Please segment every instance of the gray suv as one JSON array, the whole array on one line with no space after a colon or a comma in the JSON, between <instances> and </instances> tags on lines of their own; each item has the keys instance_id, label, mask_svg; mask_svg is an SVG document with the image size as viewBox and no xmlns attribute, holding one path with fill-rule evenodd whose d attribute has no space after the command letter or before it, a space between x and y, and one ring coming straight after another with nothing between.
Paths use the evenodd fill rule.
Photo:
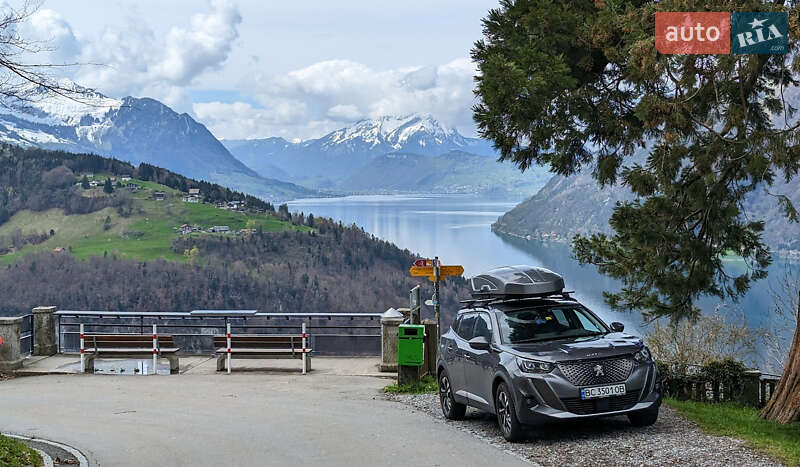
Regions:
<instances>
[{"instance_id":1,"label":"gray suv","mask_svg":"<svg viewBox=\"0 0 800 467\"><path fill-rule=\"evenodd\" d=\"M465 301L450 329L440 337L438 376L441 406L446 419L461 419L469 406L495 414L504 437L511 442L524 437L524 426L559 420L573 420L626 414L633 425L646 426L656 422L661 401L661 390L656 366L640 338L624 333L622 323L605 324L593 313L563 291L563 278L549 270L527 266L514 266L495 269L471 279L474 299Z\"/></svg>"}]
</instances>

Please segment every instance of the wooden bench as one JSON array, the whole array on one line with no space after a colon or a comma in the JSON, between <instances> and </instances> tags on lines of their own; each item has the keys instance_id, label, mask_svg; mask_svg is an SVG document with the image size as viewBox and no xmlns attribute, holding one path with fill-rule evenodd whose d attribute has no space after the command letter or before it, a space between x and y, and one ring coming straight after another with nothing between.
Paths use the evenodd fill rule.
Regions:
<instances>
[{"instance_id":1,"label":"wooden bench","mask_svg":"<svg viewBox=\"0 0 800 467\"><path fill-rule=\"evenodd\" d=\"M94 372L94 360L101 357L116 358L140 358L153 356L153 335L128 334L106 335L93 335L85 334L84 339L84 372ZM169 359L170 366L170 373L175 374L179 373L179 361L177 353L180 349L174 345L172 336L166 335L159 335L157 341L157 357Z\"/></svg>"},{"instance_id":2,"label":"wooden bench","mask_svg":"<svg viewBox=\"0 0 800 467\"><path fill-rule=\"evenodd\" d=\"M262 335L250 334L248 335L231 335L231 359L293 358L301 359L306 355L306 371L310 371L311 348L302 349L302 335ZM214 344L216 348L217 360L217 371L225 371L228 352L227 345L227 337L223 336L214 336Z\"/></svg>"}]
</instances>

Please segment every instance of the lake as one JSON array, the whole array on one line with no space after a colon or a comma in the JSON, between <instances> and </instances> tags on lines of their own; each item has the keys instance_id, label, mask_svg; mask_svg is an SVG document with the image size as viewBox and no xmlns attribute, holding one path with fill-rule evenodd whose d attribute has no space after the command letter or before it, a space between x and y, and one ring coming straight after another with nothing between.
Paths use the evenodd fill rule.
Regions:
<instances>
[{"instance_id":1,"label":"lake","mask_svg":"<svg viewBox=\"0 0 800 467\"><path fill-rule=\"evenodd\" d=\"M492 233L490 226L498 217L516 205L517 201L486 200L467 195L371 195L334 198L297 200L289 203L291 210L331 218L349 225L356 224L368 232L424 257L438 256L444 264L462 264L468 277L500 265L526 264L545 267L563 275L568 290L575 290L574 296L608 322L621 321L633 332L642 333L644 327L639 314L614 312L603 302L602 294L603 290L617 290L619 283L597 273L594 266L581 266L571 257L569 246L563 243L516 240L509 240ZM700 305L708 314L716 309L737 319L744 319L751 328L780 327L782 322L772 311L774 282L789 270L800 275L800 264L775 257L768 279L760 282L736 304L726 304L714 299L703 300ZM728 266L733 270L742 266L731 261ZM785 332L790 338L791 329Z\"/></svg>"}]
</instances>

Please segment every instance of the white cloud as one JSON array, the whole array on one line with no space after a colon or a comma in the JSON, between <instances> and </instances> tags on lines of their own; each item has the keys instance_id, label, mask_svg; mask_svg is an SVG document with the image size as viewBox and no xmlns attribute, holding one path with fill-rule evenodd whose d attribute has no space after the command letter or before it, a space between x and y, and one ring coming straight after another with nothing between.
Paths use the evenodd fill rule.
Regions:
<instances>
[{"instance_id":1,"label":"white cloud","mask_svg":"<svg viewBox=\"0 0 800 467\"><path fill-rule=\"evenodd\" d=\"M327 116L334 120L352 121L360 119L363 115L355 105L347 104L340 104L332 107L328 109Z\"/></svg>"},{"instance_id":2,"label":"white cloud","mask_svg":"<svg viewBox=\"0 0 800 467\"><path fill-rule=\"evenodd\" d=\"M231 51L231 45L238 36L237 28L242 19L237 8L231 4L221 0L213 0L213 12L209 14L197 14L192 16L190 29L174 27L169 31L166 40L164 57L151 68L155 75L173 84L182 85L188 84L192 79L208 69L218 68L225 60Z\"/></svg>"},{"instance_id":3,"label":"white cloud","mask_svg":"<svg viewBox=\"0 0 800 467\"><path fill-rule=\"evenodd\" d=\"M472 90L475 69L470 60L463 58L442 65L425 67L405 67L382 70L376 70L357 62L346 60L327 60L276 77L255 73L246 86L254 98L264 109L241 103L227 104L216 103L193 105L194 113L220 138L257 138L275 136L306 139L319 136L361 118L371 118L387 115L402 115L418 112L431 113L447 126L457 128L466 135L474 135L474 126L471 119L471 107L474 101ZM283 102L287 108L281 109L275 102Z\"/></svg>"},{"instance_id":4,"label":"white cloud","mask_svg":"<svg viewBox=\"0 0 800 467\"><path fill-rule=\"evenodd\" d=\"M55 63L81 63L81 66L64 70L66 75L81 85L97 89L110 96L119 97L128 95L154 97L183 112L191 108L185 88L206 71L217 69L223 64L231 52L242 18L236 6L224 0L211 0L210 11L191 15L187 27L173 26L162 36L158 36L146 23L132 17L123 28L117 25L105 27L97 36L83 37L75 33L69 23L58 13L50 9L42 9L36 12L25 26L27 35L51 50L46 58Z\"/></svg>"},{"instance_id":5,"label":"white cloud","mask_svg":"<svg viewBox=\"0 0 800 467\"><path fill-rule=\"evenodd\" d=\"M63 19L57 12L47 9L41 9L33 14L23 28L24 37L29 37L45 50L49 62L59 64L65 64L74 62L80 53L80 44L68 22Z\"/></svg>"}]
</instances>

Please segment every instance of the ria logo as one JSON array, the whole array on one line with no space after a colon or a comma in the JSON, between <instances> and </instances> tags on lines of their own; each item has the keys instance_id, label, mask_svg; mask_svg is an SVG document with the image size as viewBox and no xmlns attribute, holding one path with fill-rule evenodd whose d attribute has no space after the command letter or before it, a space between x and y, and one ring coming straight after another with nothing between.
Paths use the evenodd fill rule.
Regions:
<instances>
[{"instance_id":1,"label":"ria logo","mask_svg":"<svg viewBox=\"0 0 800 467\"><path fill-rule=\"evenodd\" d=\"M604 376L604 368L603 366L598 364L599 365L595 365L594 370L596 378L597 377Z\"/></svg>"},{"instance_id":2,"label":"ria logo","mask_svg":"<svg viewBox=\"0 0 800 467\"><path fill-rule=\"evenodd\" d=\"M749 12L745 13L732 13L731 18L732 54L786 54L788 45L788 15L784 13L764 12Z\"/></svg>"}]
</instances>

